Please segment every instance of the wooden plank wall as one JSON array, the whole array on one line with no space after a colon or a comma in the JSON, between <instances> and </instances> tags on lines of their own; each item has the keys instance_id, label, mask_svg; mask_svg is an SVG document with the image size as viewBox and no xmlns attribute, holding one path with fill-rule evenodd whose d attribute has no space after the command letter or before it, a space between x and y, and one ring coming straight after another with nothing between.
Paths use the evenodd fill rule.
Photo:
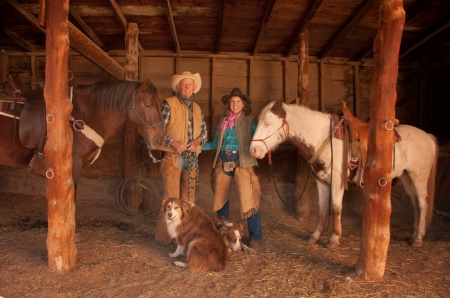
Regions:
<instances>
[{"instance_id":1,"label":"wooden plank wall","mask_svg":"<svg viewBox=\"0 0 450 298\"><path fill-rule=\"evenodd\" d=\"M261 109L272 99L283 97L286 103L294 102L297 96L298 74L297 62L284 59L233 58L211 57L204 58L172 57L140 56L140 80L150 77L158 90L161 100L174 94L171 85L171 78L174 73L180 73L184 71L199 72L202 78L202 87L195 100L201 107L204 113L210 140L214 138L218 122L224 111L221 97L230 93L235 86L251 96L253 115L257 117ZM360 65L355 69L354 64L330 59L322 63L322 73L319 61L313 60L309 65L310 96L309 101L310 108L317 110L321 108L324 112L333 113L340 107L342 101L346 101L351 110L354 102L358 102L359 119L365 120L370 116L369 95L373 68L369 65ZM398 91L397 117L401 122L418 126L419 120L420 85L421 71L416 68L400 68ZM2 72L15 75L24 86L31 87L33 82L44 82L45 56L39 53L2 54ZM123 130L107 142L99 159L94 164L83 171L83 175L120 177L123 170L122 156ZM74 78L69 85L89 84L102 79L112 79L112 77L81 55L74 52L70 55L69 69L74 73ZM359 70L359 99L354 98L354 69ZM124 57L118 54L112 58L124 65ZM155 177L160 174L152 167L150 175ZM142 159L145 159L146 153L144 149ZM33 60L36 67L30 67ZM149 167L142 165L148 171Z\"/></svg>"}]
</instances>

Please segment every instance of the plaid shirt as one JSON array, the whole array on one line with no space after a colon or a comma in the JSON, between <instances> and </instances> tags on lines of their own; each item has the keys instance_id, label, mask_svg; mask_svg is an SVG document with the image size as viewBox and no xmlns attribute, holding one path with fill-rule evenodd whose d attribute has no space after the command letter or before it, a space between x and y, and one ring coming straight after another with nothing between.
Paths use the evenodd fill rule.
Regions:
<instances>
[{"instance_id":1,"label":"plaid shirt","mask_svg":"<svg viewBox=\"0 0 450 298\"><path fill-rule=\"evenodd\" d=\"M228 150L232 150L237 151L239 150L238 145L238 141L237 137L234 126L233 128L224 130L224 133L221 151ZM221 129L220 124L220 122L217 128L214 141L202 145L202 150L206 150L215 149L218 147L218 140ZM255 132L256 128L256 123L255 119L253 119L252 124L252 137Z\"/></svg>"},{"instance_id":2,"label":"plaid shirt","mask_svg":"<svg viewBox=\"0 0 450 298\"><path fill-rule=\"evenodd\" d=\"M162 119L164 123L164 128L165 126L166 128L169 123L171 114L170 111L170 107L166 100L164 100L162 104ZM206 125L203 113L201 113L201 131L199 136L196 137L201 140L201 144L205 144L208 140ZM190 119L188 122L188 143L192 141L194 139L193 134L193 123ZM169 146L171 141L174 139L172 138L166 134L165 137L165 146Z\"/></svg>"}]
</instances>

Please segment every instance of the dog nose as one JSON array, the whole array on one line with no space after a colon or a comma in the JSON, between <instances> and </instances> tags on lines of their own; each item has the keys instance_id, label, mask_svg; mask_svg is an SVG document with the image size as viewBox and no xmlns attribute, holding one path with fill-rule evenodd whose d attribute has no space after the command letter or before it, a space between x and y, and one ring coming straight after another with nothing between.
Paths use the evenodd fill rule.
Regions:
<instances>
[{"instance_id":1,"label":"dog nose","mask_svg":"<svg viewBox=\"0 0 450 298\"><path fill-rule=\"evenodd\" d=\"M168 214L169 219L170 218L172 217L172 213L170 211Z\"/></svg>"}]
</instances>

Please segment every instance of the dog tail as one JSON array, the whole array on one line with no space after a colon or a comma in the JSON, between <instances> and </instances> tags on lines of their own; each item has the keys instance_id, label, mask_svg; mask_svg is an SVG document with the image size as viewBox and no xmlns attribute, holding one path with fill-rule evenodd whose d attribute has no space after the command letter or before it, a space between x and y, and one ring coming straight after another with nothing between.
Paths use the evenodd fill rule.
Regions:
<instances>
[{"instance_id":1,"label":"dog tail","mask_svg":"<svg viewBox=\"0 0 450 298\"><path fill-rule=\"evenodd\" d=\"M228 258L228 251L224 243L220 246L214 246L212 243L205 239L196 239L189 243L188 247L187 256L187 269L194 273L205 273L209 271L220 271L225 269Z\"/></svg>"}]
</instances>

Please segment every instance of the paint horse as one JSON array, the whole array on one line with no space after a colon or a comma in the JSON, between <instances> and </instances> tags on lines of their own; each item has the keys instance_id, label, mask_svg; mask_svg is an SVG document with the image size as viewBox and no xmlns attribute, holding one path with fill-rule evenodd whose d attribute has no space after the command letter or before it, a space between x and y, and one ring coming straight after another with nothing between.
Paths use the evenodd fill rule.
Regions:
<instances>
[{"instance_id":1,"label":"paint horse","mask_svg":"<svg viewBox=\"0 0 450 298\"><path fill-rule=\"evenodd\" d=\"M82 169L95 160L100 152L102 143L115 134L128 121L132 123L144 139L150 154L152 149L159 149L164 139L164 130L161 115L161 104L156 87L148 79L142 82L122 81L99 81L94 84L74 87L72 97L73 109L71 114L73 139L72 155L73 161L72 176L75 188ZM19 140L20 130L20 120L0 115L0 165L16 168L27 168L35 153L35 148L25 147ZM23 91L22 95L27 101L44 104L43 89ZM45 114L41 114L42 118L35 114L32 123L44 123ZM88 135L96 137L88 138L82 131L85 126L95 132ZM45 132L45 127L39 128Z\"/></svg>"},{"instance_id":2,"label":"paint horse","mask_svg":"<svg viewBox=\"0 0 450 298\"><path fill-rule=\"evenodd\" d=\"M434 187L438 147L435 137L415 127L407 125L399 125L396 129L401 138L400 142L395 142L394 157L395 164L392 170L391 178L399 177L407 193L411 199L415 210L414 229L409 243L414 247L420 247L423 243L422 239L425 235L426 229L431 222L434 202ZM330 134L330 115L301 106L284 104L281 100L269 103L261 112L259 116L259 122L250 147L250 151L253 156L260 159L273 150L282 142L286 140L290 141L306 160L310 160L324 141ZM315 230L307 242L316 243L319 239L323 231L327 214L329 210L330 190L332 201L332 213L334 217L332 234L327 245L328 249L338 247L342 235L341 220L342 202L344 190L343 172L349 174L349 170L343 163L344 149L352 146L344 146L344 141L333 138L332 145L328 144L318 157L311 165L311 170L317 182L319 201L319 221ZM348 156L350 161L350 151Z\"/></svg>"}]
</instances>

